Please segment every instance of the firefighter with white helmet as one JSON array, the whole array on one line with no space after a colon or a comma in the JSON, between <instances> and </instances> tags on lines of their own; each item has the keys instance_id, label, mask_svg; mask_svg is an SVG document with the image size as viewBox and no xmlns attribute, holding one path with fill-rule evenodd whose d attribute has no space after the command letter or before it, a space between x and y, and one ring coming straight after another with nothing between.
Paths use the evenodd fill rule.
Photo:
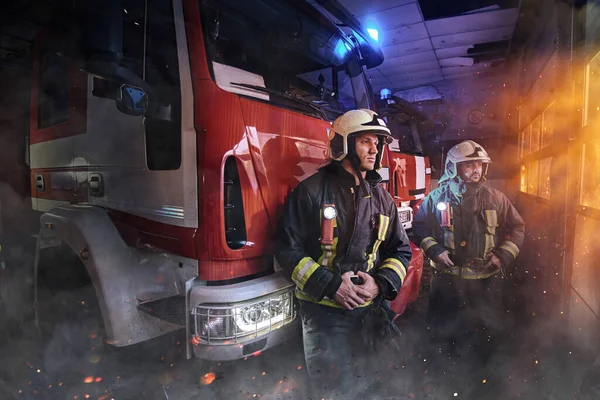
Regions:
<instances>
[{"instance_id":1,"label":"firefighter with white helmet","mask_svg":"<svg viewBox=\"0 0 600 400\"><path fill-rule=\"evenodd\" d=\"M430 260L432 268L429 309L430 322L442 343L449 345L449 351L456 350L452 344L469 342L469 346L473 346L466 332L476 332L482 323L487 336L478 345L489 346L494 344L486 338L490 333L490 325L502 318L501 279L518 254L523 243L525 225L520 215L505 195L485 184L488 167L492 160L484 148L473 140L466 140L452 147L447 154L444 173L439 182L439 187L431 192L424 200L413 221L413 241L420 246ZM483 349L477 354L489 355L489 350Z\"/></svg>"},{"instance_id":2,"label":"firefighter with white helmet","mask_svg":"<svg viewBox=\"0 0 600 400\"><path fill-rule=\"evenodd\" d=\"M466 140L456 145L449 150L446 158L445 173L439 182L441 184L446 181L456 178L458 174L458 163L476 161L481 161L485 170L481 172L484 178L487 174L488 165L492 163L491 159L483 147L471 140Z\"/></svg>"},{"instance_id":3,"label":"firefighter with white helmet","mask_svg":"<svg viewBox=\"0 0 600 400\"><path fill-rule=\"evenodd\" d=\"M358 349L367 352L364 340L367 328L365 322L382 301L394 299L399 291L407 271L412 254L407 236L399 220L394 201L386 190L380 185L381 178L378 173L385 144L391 142L392 137L384 121L374 111L361 109L347 112L334 121L329 132L329 152L330 162L297 186L288 198L279 226L276 242L276 258L283 269L287 271L296 285L296 296L300 305L305 356L314 397L322 398L332 394L331 390L347 393L353 386L352 356Z\"/></svg>"},{"instance_id":4,"label":"firefighter with white helmet","mask_svg":"<svg viewBox=\"0 0 600 400\"><path fill-rule=\"evenodd\" d=\"M377 162L375 169L381 168L381 159L383 152L384 145L391 143L393 139L389 129L386 124L375 112L366 109L350 110L335 120L329 133L330 146L329 147L329 156L332 160L341 161L349 155L354 156L356 152L354 146L352 146L356 139L356 133L364 132L368 131L377 135L380 140L377 146Z\"/></svg>"}]
</instances>

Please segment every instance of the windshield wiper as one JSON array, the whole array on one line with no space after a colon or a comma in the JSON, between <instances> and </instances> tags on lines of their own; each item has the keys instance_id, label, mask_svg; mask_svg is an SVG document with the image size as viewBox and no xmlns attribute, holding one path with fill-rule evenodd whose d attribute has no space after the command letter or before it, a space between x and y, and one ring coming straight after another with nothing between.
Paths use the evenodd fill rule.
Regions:
<instances>
[{"instance_id":1,"label":"windshield wiper","mask_svg":"<svg viewBox=\"0 0 600 400\"><path fill-rule=\"evenodd\" d=\"M300 104L307 106L317 112L320 117L325 120L329 120L329 119L326 113L321 107L306 100L297 97L291 94L260 86L250 84L242 83L238 83L232 82L229 84L242 87L278 96L295 101Z\"/></svg>"}]
</instances>

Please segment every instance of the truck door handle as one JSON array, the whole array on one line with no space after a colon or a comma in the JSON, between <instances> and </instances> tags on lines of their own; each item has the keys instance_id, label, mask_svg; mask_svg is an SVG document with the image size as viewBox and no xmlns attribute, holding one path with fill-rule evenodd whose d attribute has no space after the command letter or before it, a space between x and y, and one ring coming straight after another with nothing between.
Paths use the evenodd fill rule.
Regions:
<instances>
[{"instance_id":1,"label":"truck door handle","mask_svg":"<svg viewBox=\"0 0 600 400\"><path fill-rule=\"evenodd\" d=\"M103 182L102 175L98 173L90 173L88 176L88 186L90 195L96 197L104 197L104 187Z\"/></svg>"},{"instance_id":2,"label":"truck door handle","mask_svg":"<svg viewBox=\"0 0 600 400\"><path fill-rule=\"evenodd\" d=\"M45 190L45 185L44 176L41 174L36 174L35 177L36 191L39 192L44 192Z\"/></svg>"}]
</instances>

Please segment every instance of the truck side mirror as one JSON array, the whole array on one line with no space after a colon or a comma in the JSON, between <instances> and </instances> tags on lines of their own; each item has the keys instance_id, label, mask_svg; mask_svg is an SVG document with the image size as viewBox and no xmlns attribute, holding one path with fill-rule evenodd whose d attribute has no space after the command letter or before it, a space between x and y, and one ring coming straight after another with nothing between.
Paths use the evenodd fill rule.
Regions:
<instances>
[{"instance_id":1,"label":"truck side mirror","mask_svg":"<svg viewBox=\"0 0 600 400\"><path fill-rule=\"evenodd\" d=\"M124 55L124 23L127 10L124 5L124 0L86 0L75 5L81 39L80 52L83 58L82 70L96 77L111 81L117 84L125 84L117 91L117 106L119 110L129 115L142 115L148 107L148 97L154 98L152 88L144 79L122 64ZM144 21L142 28L146 29Z\"/></svg>"},{"instance_id":2,"label":"truck side mirror","mask_svg":"<svg viewBox=\"0 0 600 400\"><path fill-rule=\"evenodd\" d=\"M119 111L120 111L127 115L138 116L144 115L147 111L148 107L148 94L141 88L123 83L117 91L116 100L116 105Z\"/></svg>"},{"instance_id":3,"label":"truck side mirror","mask_svg":"<svg viewBox=\"0 0 600 400\"><path fill-rule=\"evenodd\" d=\"M390 179L390 172L389 167L382 167L378 172L382 179L381 183L389 183Z\"/></svg>"}]
</instances>

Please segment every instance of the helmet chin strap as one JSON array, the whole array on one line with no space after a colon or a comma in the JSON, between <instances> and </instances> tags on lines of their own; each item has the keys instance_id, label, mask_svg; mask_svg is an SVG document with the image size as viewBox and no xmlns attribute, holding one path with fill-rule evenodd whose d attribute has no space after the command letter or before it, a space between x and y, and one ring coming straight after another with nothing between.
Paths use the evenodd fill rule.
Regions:
<instances>
[{"instance_id":1,"label":"helmet chin strap","mask_svg":"<svg viewBox=\"0 0 600 400\"><path fill-rule=\"evenodd\" d=\"M366 182L363 176L360 166L360 160L356 154L354 154L347 157L351 164L359 180L359 187L364 189L366 194L368 192L366 188Z\"/></svg>"},{"instance_id":2,"label":"helmet chin strap","mask_svg":"<svg viewBox=\"0 0 600 400\"><path fill-rule=\"evenodd\" d=\"M355 149L356 143L356 138L354 133L347 138L348 142L348 153L346 158L350 163L353 169L359 180L359 188L362 187L365 191L367 193L365 185L366 185L365 181L362 175L362 172L360 166L360 160L357 154Z\"/></svg>"}]
</instances>

